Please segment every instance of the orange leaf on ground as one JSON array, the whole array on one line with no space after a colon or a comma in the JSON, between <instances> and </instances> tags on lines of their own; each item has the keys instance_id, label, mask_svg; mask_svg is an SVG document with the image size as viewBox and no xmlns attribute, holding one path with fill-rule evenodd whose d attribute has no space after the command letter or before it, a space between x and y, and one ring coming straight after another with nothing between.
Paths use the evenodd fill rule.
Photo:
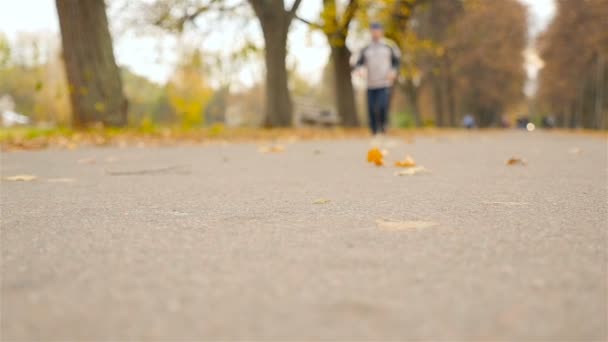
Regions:
<instances>
[{"instance_id":1,"label":"orange leaf on ground","mask_svg":"<svg viewBox=\"0 0 608 342\"><path fill-rule=\"evenodd\" d=\"M508 161L507 159L506 165L512 166L515 165L519 165L523 166L527 165L527 161L525 159L516 157L511 157Z\"/></svg>"},{"instance_id":2,"label":"orange leaf on ground","mask_svg":"<svg viewBox=\"0 0 608 342\"><path fill-rule=\"evenodd\" d=\"M377 148L373 148L368 151L367 157L367 161L376 165L376 166L380 166L384 165L383 156L383 155L382 151Z\"/></svg>"}]
</instances>

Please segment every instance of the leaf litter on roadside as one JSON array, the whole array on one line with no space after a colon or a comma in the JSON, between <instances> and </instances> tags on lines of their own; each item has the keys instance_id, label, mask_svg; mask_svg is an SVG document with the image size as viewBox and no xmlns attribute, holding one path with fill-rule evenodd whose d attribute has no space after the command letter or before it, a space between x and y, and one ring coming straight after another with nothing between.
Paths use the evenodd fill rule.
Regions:
<instances>
[{"instance_id":1,"label":"leaf litter on roadside","mask_svg":"<svg viewBox=\"0 0 608 342\"><path fill-rule=\"evenodd\" d=\"M433 227L438 226L440 223L432 221L414 220L405 220L405 221L390 219L383 219L385 218L376 220L376 224L379 229L390 231L413 230L420 230Z\"/></svg>"},{"instance_id":2,"label":"leaf litter on roadside","mask_svg":"<svg viewBox=\"0 0 608 342\"><path fill-rule=\"evenodd\" d=\"M23 174L19 175L4 177L5 180L10 181L21 182L25 182L32 181L37 179L37 176L33 175L26 174Z\"/></svg>"}]
</instances>

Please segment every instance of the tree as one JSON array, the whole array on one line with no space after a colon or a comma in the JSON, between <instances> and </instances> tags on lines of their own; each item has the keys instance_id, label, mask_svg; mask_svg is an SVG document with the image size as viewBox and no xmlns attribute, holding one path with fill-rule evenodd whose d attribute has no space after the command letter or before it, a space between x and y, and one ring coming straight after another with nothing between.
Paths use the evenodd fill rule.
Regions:
<instances>
[{"instance_id":1,"label":"tree","mask_svg":"<svg viewBox=\"0 0 608 342\"><path fill-rule=\"evenodd\" d=\"M288 86L288 76L286 63L287 49L287 39L290 26L302 0L295 0L291 8L286 10L283 0L249 0L250 3L261 25L265 43L266 87L265 111L266 113L265 126L270 127L284 127L292 125L293 107Z\"/></svg>"},{"instance_id":2,"label":"tree","mask_svg":"<svg viewBox=\"0 0 608 342\"><path fill-rule=\"evenodd\" d=\"M124 126L127 122L127 101L123 93L120 73L115 61L104 1L100 0L55 0L60 23L63 51L63 55L69 87L71 104L73 113L73 126L84 127L93 123L99 122L109 126Z\"/></svg>"},{"instance_id":3,"label":"tree","mask_svg":"<svg viewBox=\"0 0 608 342\"><path fill-rule=\"evenodd\" d=\"M608 97L606 93L608 89L608 32L605 28L605 22L608 15L608 2L601 0L578 1L574 0L558 0L556 16L545 32L538 38L537 45L545 65L539 74L539 88L537 97L542 108L556 115L558 121L563 127L608 128Z\"/></svg>"},{"instance_id":4,"label":"tree","mask_svg":"<svg viewBox=\"0 0 608 342\"><path fill-rule=\"evenodd\" d=\"M295 0L291 8L287 9L283 0L247 0L254 12L262 29L265 45L264 54L266 69L265 114L265 127L283 127L292 125L293 107L288 86L288 75L286 63L287 51L287 38L290 26L302 0ZM141 4L148 17L143 20L167 30L181 32L187 23L194 23L198 17L208 12L229 13L241 8L242 2L231 2L223 0L157 0L149 3Z\"/></svg>"},{"instance_id":5,"label":"tree","mask_svg":"<svg viewBox=\"0 0 608 342\"><path fill-rule=\"evenodd\" d=\"M167 86L169 101L184 127L189 128L203 124L205 120L205 111L213 95L213 91L206 83L202 74L203 64L203 59L200 50L196 49L193 51L186 51L182 57L180 64L170 82Z\"/></svg>"},{"instance_id":6,"label":"tree","mask_svg":"<svg viewBox=\"0 0 608 342\"><path fill-rule=\"evenodd\" d=\"M455 101L460 111L475 114L480 126L489 126L498 124L507 107L524 99L523 86L526 79L523 54L527 41L527 21L526 8L518 0L503 0L495 2L469 0L464 3L464 12L450 28L443 44L446 53L450 58L449 72L454 84L453 92Z\"/></svg>"},{"instance_id":7,"label":"tree","mask_svg":"<svg viewBox=\"0 0 608 342\"><path fill-rule=\"evenodd\" d=\"M8 40L4 34L0 33L0 67L6 67L11 59L11 49Z\"/></svg>"},{"instance_id":8,"label":"tree","mask_svg":"<svg viewBox=\"0 0 608 342\"><path fill-rule=\"evenodd\" d=\"M468 3L472 3L479 0L425 0L417 2L421 5L415 19L418 24L415 32L417 37L423 42L432 42L432 46L427 45L422 53L423 57L418 60L418 66L422 72L421 83L429 84L432 94L433 110L435 114L435 122L437 126L456 125L456 120L453 78L453 71L451 65L452 55L445 46L449 31L462 16L464 12L464 6Z\"/></svg>"},{"instance_id":9,"label":"tree","mask_svg":"<svg viewBox=\"0 0 608 342\"><path fill-rule=\"evenodd\" d=\"M387 25L386 36L397 44L403 57L401 65L400 76L397 81L397 86L404 94L409 104L416 126L422 126L422 121L418 104L419 89L422 83L422 71L421 62L427 60L433 56L434 47L430 40L423 40L419 38L410 25L415 10L427 1L425 0L387 0L387 7L389 24Z\"/></svg>"},{"instance_id":10,"label":"tree","mask_svg":"<svg viewBox=\"0 0 608 342\"><path fill-rule=\"evenodd\" d=\"M0 98L4 93L13 98L15 102L14 110L29 117L34 122L50 122L65 124L70 122L70 106L66 80L57 40L47 34L41 33L17 34L16 39L12 45L7 41L5 47L11 54L4 65L0 62Z\"/></svg>"},{"instance_id":11,"label":"tree","mask_svg":"<svg viewBox=\"0 0 608 342\"><path fill-rule=\"evenodd\" d=\"M351 53L346 44L346 40L349 32L349 26L357 11L359 6L357 0L349 0L341 16L336 5L336 0L323 0L322 24L320 25L327 39L331 49L330 59L333 64L333 76L334 80L337 111L343 125L347 127L357 127L359 124L351 75L351 68L350 63Z\"/></svg>"}]
</instances>

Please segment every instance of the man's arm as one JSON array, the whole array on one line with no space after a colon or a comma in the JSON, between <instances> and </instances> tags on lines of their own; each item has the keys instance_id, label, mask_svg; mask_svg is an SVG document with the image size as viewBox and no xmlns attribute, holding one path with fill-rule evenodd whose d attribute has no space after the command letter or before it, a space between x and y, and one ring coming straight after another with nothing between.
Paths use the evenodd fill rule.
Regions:
<instances>
[{"instance_id":1,"label":"man's arm","mask_svg":"<svg viewBox=\"0 0 608 342\"><path fill-rule=\"evenodd\" d=\"M351 71L355 71L354 70L363 66L366 64L365 53L367 47L360 52L360 55L356 62L354 66L351 67Z\"/></svg>"}]
</instances>

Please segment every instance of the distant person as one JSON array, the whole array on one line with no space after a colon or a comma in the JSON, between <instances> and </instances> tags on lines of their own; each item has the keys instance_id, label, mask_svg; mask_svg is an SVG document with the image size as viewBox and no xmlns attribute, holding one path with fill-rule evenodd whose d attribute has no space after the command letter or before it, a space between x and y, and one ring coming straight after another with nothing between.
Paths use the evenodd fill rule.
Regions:
<instances>
[{"instance_id":1,"label":"distant person","mask_svg":"<svg viewBox=\"0 0 608 342\"><path fill-rule=\"evenodd\" d=\"M388 117L390 90L399 73L400 59L400 51L387 43L384 39L384 32L381 24L377 23L372 23L370 27L372 42L361 51L360 56L354 68L357 69L364 66L367 70L367 88L369 123L370 129L373 135L382 134L386 132Z\"/></svg>"},{"instance_id":2,"label":"distant person","mask_svg":"<svg viewBox=\"0 0 608 342\"><path fill-rule=\"evenodd\" d=\"M465 127L467 129L472 129L476 128L476 124L474 116L470 114L466 114L463 118L463 123L462 121L463 127Z\"/></svg>"},{"instance_id":3,"label":"distant person","mask_svg":"<svg viewBox=\"0 0 608 342\"><path fill-rule=\"evenodd\" d=\"M530 122L529 118L527 116L523 115L517 119L517 128L522 129L527 129L528 125Z\"/></svg>"},{"instance_id":4,"label":"distant person","mask_svg":"<svg viewBox=\"0 0 608 342\"><path fill-rule=\"evenodd\" d=\"M550 129L556 127L556 121L554 117L552 116L543 116L542 119L542 127L548 129Z\"/></svg>"},{"instance_id":5,"label":"distant person","mask_svg":"<svg viewBox=\"0 0 608 342\"><path fill-rule=\"evenodd\" d=\"M500 127L503 128L508 128L510 127L510 123L508 117L502 114L500 122Z\"/></svg>"}]
</instances>

